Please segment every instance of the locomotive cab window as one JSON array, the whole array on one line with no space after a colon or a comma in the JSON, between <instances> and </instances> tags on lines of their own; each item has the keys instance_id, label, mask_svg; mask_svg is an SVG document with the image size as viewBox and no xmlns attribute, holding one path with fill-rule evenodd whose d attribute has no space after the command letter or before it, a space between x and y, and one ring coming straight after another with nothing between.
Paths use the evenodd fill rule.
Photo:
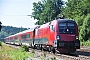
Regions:
<instances>
[{"instance_id":1,"label":"locomotive cab window","mask_svg":"<svg viewBox=\"0 0 90 60\"><path fill-rule=\"evenodd\" d=\"M59 24L59 32L63 34L63 33L66 34L75 34L75 23L71 22L62 22L60 23Z\"/></svg>"},{"instance_id":2,"label":"locomotive cab window","mask_svg":"<svg viewBox=\"0 0 90 60\"><path fill-rule=\"evenodd\" d=\"M75 25L72 23L68 23L68 28L73 29L75 29Z\"/></svg>"},{"instance_id":3,"label":"locomotive cab window","mask_svg":"<svg viewBox=\"0 0 90 60\"><path fill-rule=\"evenodd\" d=\"M66 28L66 23L60 23L59 25L60 29L62 29Z\"/></svg>"}]
</instances>

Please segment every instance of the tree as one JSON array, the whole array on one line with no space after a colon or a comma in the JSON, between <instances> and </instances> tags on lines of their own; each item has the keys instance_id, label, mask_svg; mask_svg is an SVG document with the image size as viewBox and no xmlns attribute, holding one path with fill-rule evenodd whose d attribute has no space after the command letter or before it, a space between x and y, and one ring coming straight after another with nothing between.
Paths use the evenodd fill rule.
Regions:
<instances>
[{"instance_id":1,"label":"tree","mask_svg":"<svg viewBox=\"0 0 90 60\"><path fill-rule=\"evenodd\" d=\"M82 3L82 0L68 0L68 2L66 2L66 6L64 7L63 7L62 11L64 15L68 18L69 18L73 19L76 15L80 15L81 13L80 9L82 8L80 6L82 5L81 1Z\"/></svg>"},{"instance_id":2,"label":"tree","mask_svg":"<svg viewBox=\"0 0 90 60\"><path fill-rule=\"evenodd\" d=\"M83 25L80 31L80 39L81 41L85 40L86 41L90 39L90 14L88 14L84 20Z\"/></svg>"},{"instance_id":3,"label":"tree","mask_svg":"<svg viewBox=\"0 0 90 60\"><path fill-rule=\"evenodd\" d=\"M40 20L40 15L43 11L44 10L44 6L42 2L41 4L40 0L38 3L34 2L33 5L33 9L31 9L35 12L32 13L32 17L35 19ZM35 23L38 24L38 22Z\"/></svg>"},{"instance_id":4,"label":"tree","mask_svg":"<svg viewBox=\"0 0 90 60\"><path fill-rule=\"evenodd\" d=\"M66 6L62 9L63 14L68 18L74 19L76 16L88 15L86 14L90 13L90 3L89 5L90 0L68 0L68 2L66 2Z\"/></svg>"},{"instance_id":5,"label":"tree","mask_svg":"<svg viewBox=\"0 0 90 60\"><path fill-rule=\"evenodd\" d=\"M10 35L11 35L21 32L21 28L14 27L10 26L2 26L2 28L0 34L0 38L4 38ZM23 28L22 26L22 31L27 30L27 28Z\"/></svg>"},{"instance_id":6,"label":"tree","mask_svg":"<svg viewBox=\"0 0 90 60\"><path fill-rule=\"evenodd\" d=\"M61 0L42 0L40 3L40 1L37 3L34 2L33 4L33 8L34 12L32 14L34 18L38 20L39 21L35 23L37 24L38 22L40 25L44 23L42 22L47 22L51 21L51 20L56 18L59 13L60 15L61 11L62 10L60 10L63 4L63 1Z\"/></svg>"},{"instance_id":7,"label":"tree","mask_svg":"<svg viewBox=\"0 0 90 60\"><path fill-rule=\"evenodd\" d=\"M2 24L1 26L2 23L0 21L0 30L1 32Z\"/></svg>"}]
</instances>

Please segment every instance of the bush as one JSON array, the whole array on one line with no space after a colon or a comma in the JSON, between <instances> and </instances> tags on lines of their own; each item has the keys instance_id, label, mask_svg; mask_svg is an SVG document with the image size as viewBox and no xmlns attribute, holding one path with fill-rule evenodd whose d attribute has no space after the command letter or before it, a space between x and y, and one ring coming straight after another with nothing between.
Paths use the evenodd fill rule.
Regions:
<instances>
[{"instance_id":1,"label":"bush","mask_svg":"<svg viewBox=\"0 0 90 60\"><path fill-rule=\"evenodd\" d=\"M83 24L80 30L80 40L83 40L81 41L85 40L86 41L90 39L90 14L88 14L84 19Z\"/></svg>"},{"instance_id":2,"label":"bush","mask_svg":"<svg viewBox=\"0 0 90 60\"><path fill-rule=\"evenodd\" d=\"M0 40L0 46L2 46L2 42Z\"/></svg>"},{"instance_id":3,"label":"bush","mask_svg":"<svg viewBox=\"0 0 90 60\"><path fill-rule=\"evenodd\" d=\"M22 49L20 50L24 52L25 50L26 52L29 51L29 47L25 45L23 45L23 47L22 45L20 49Z\"/></svg>"},{"instance_id":4,"label":"bush","mask_svg":"<svg viewBox=\"0 0 90 60\"><path fill-rule=\"evenodd\" d=\"M90 46L90 38L89 40L81 42L81 44L80 42L81 46Z\"/></svg>"}]
</instances>

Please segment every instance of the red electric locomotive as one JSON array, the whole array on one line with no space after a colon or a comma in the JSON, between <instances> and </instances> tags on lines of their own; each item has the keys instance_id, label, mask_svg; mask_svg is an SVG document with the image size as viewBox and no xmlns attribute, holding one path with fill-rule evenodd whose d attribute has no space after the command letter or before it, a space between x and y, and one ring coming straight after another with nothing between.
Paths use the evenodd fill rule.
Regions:
<instances>
[{"instance_id":1,"label":"red electric locomotive","mask_svg":"<svg viewBox=\"0 0 90 60\"><path fill-rule=\"evenodd\" d=\"M10 41L14 43L16 43L16 41L17 41L19 45L27 45L31 47L37 48L42 50L46 50L53 51L55 54L55 51L64 52L70 53L71 52L75 52L77 48L78 50L80 47L80 42L78 38L78 27L74 20L64 19L56 19L58 20L54 20L52 21L47 23L40 26L35 27L35 28L24 31L16 34L11 36L11 37L13 36L13 41L11 41L12 39L9 41L10 40L7 40L11 38L9 37L4 38L6 39L6 42Z\"/></svg>"}]
</instances>

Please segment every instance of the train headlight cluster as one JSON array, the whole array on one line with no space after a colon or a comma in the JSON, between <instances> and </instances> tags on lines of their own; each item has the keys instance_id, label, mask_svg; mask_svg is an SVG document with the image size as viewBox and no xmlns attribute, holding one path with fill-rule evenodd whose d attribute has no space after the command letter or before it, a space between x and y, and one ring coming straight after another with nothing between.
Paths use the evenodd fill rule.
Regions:
<instances>
[{"instance_id":1,"label":"train headlight cluster","mask_svg":"<svg viewBox=\"0 0 90 60\"><path fill-rule=\"evenodd\" d=\"M59 40L60 40L60 36L56 36L56 39Z\"/></svg>"},{"instance_id":2,"label":"train headlight cluster","mask_svg":"<svg viewBox=\"0 0 90 60\"><path fill-rule=\"evenodd\" d=\"M79 38L77 35L76 37L77 41Z\"/></svg>"}]
</instances>

